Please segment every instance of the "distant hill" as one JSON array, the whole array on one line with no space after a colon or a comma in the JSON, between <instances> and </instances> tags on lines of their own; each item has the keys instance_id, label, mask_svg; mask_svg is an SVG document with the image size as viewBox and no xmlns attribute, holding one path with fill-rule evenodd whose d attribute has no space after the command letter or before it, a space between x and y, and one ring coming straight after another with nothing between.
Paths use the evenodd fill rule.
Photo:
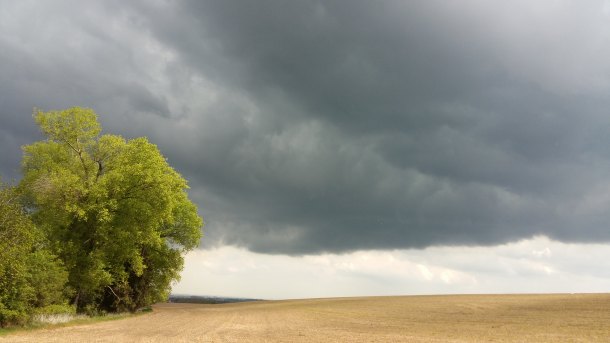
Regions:
<instances>
[{"instance_id":1,"label":"distant hill","mask_svg":"<svg viewBox=\"0 0 610 343\"><path fill-rule=\"evenodd\" d=\"M254 301L258 301L263 299L238 298L210 296L187 295L173 294L169 296L168 302L173 303L185 303L208 304L216 304L233 303Z\"/></svg>"}]
</instances>

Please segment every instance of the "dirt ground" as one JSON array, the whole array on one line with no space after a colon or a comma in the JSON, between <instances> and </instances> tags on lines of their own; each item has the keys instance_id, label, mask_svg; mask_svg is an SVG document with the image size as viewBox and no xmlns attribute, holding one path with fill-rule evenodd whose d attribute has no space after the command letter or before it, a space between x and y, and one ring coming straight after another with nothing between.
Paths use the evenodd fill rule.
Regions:
<instances>
[{"instance_id":1,"label":"dirt ground","mask_svg":"<svg viewBox=\"0 0 610 343\"><path fill-rule=\"evenodd\" d=\"M385 297L348 298L272 301L218 305L156 304L152 313L118 320L56 328L16 332L0 337L0 342L483 342L487 341L500 342L510 341L525 342L610 342L610 295L605 294L559 295L480 295Z\"/></svg>"}]
</instances>

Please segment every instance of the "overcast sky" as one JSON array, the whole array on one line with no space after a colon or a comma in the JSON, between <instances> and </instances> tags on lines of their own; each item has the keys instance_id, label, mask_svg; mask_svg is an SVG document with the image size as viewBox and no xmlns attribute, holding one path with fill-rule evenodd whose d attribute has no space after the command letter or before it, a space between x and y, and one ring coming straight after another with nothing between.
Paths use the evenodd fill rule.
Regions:
<instances>
[{"instance_id":1,"label":"overcast sky","mask_svg":"<svg viewBox=\"0 0 610 343\"><path fill-rule=\"evenodd\" d=\"M348 295L485 292L600 291L609 289L610 231L610 1L224 1L0 1L0 176L19 180L20 146L42 138L31 117L33 107L47 110L81 106L95 109L106 132L132 137L147 136L190 183L190 193L206 222L201 248L188 255L184 278L175 290L192 293L275 298ZM318 279L317 288L298 287Z\"/></svg>"}]
</instances>

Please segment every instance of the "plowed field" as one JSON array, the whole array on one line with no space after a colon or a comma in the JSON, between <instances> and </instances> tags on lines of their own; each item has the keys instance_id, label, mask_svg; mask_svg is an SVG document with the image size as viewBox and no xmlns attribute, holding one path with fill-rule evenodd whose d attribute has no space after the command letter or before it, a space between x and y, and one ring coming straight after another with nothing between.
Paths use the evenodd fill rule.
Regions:
<instances>
[{"instance_id":1,"label":"plowed field","mask_svg":"<svg viewBox=\"0 0 610 343\"><path fill-rule=\"evenodd\" d=\"M15 332L1 337L0 342L404 342L456 342L507 341L530 342L610 342L610 294L578 294L574 295L475 295L441 296L377 297L270 301L218 305L156 304L152 313L118 320L48 329Z\"/></svg>"}]
</instances>

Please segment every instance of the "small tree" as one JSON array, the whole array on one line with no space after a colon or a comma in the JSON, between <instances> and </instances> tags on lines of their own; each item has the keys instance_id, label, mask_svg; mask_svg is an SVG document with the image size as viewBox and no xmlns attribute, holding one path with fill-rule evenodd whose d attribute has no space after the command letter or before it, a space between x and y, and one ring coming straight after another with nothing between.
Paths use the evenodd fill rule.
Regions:
<instances>
[{"instance_id":1,"label":"small tree","mask_svg":"<svg viewBox=\"0 0 610 343\"><path fill-rule=\"evenodd\" d=\"M24 256L26 256L34 241L32 224L24 214L17 202L17 198L13 190L0 184L0 326L5 326L12 323L21 323L27 320L28 302L32 296L34 290L27 284L27 268Z\"/></svg>"},{"instance_id":2,"label":"small tree","mask_svg":"<svg viewBox=\"0 0 610 343\"><path fill-rule=\"evenodd\" d=\"M67 273L55 255L48 251L43 238L24 212L19 200L20 198L14 188L6 187L0 183L0 326L5 326L11 324L21 324L28 320L29 316L34 309L54 305L60 305L65 302Z\"/></svg>"},{"instance_id":3,"label":"small tree","mask_svg":"<svg viewBox=\"0 0 610 343\"><path fill-rule=\"evenodd\" d=\"M72 300L79 310L131 311L167 297L172 282L178 280L183 263L182 253L196 247L200 239L203 222L186 193L187 183L167 162L158 149L145 138L126 139L115 135L100 135L101 129L93 110L75 107L66 110L49 112L35 111L34 118L48 139L24 147L23 169L25 174L19 186L27 196L32 213L33 221L42 228L51 245L51 250L61 258L69 273L69 286L75 291Z\"/></svg>"}]
</instances>

